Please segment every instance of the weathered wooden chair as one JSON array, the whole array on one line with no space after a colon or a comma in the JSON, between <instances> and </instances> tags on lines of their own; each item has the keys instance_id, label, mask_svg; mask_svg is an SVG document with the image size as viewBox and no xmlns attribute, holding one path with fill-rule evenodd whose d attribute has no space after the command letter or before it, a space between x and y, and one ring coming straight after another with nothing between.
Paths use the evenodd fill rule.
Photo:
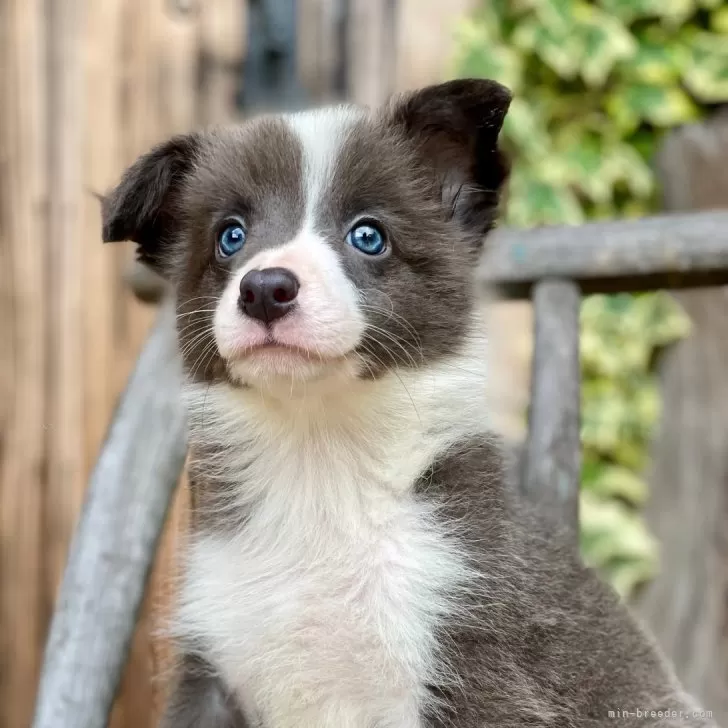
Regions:
<instances>
[{"instance_id":1,"label":"weathered wooden chair","mask_svg":"<svg viewBox=\"0 0 728 728\"><path fill-rule=\"evenodd\" d=\"M181 373L176 355L171 302L166 301L122 398L90 482L86 503L72 545L47 645L33 728L101 728L107 724L163 523L185 460L185 419L178 393ZM480 281L509 298L533 299L535 338L528 437L523 456L521 489L540 504L545 516L570 525L576 542L578 520L580 375L579 366L579 306L582 293L688 288L728 284L728 212L653 217L641 220L590 224L572 228L545 228L528 232L498 231L479 270Z\"/></svg>"}]
</instances>

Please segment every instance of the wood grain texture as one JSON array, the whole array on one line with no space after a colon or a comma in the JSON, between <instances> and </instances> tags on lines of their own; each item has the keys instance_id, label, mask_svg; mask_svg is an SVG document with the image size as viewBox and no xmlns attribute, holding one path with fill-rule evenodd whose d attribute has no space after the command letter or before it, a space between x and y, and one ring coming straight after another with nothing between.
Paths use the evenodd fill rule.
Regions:
<instances>
[{"instance_id":1,"label":"wood grain texture","mask_svg":"<svg viewBox=\"0 0 728 728\"><path fill-rule=\"evenodd\" d=\"M581 297L578 285L571 281L562 279L545 279L534 286L533 300L534 314L534 340L528 434L524 455L522 487L531 502L537 504L540 514L556 526L565 525L573 534L576 545L578 530L578 500L580 476L580 379L579 356L579 313Z\"/></svg>"},{"instance_id":2,"label":"wood grain texture","mask_svg":"<svg viewBox=\"0 0 728 728\"><path fill-rule=\"evenodd\" d=\"M546 227L527 231L499 230L493 236L479 269L480 281L487 286L497 285L500 293L507 297L526 298L534 281L553 276L572 279L579 282L584 293L649 290L664 288L683 288L728 283L728 212L717 211L708 213L664 215L634 220L591 223L576 227Z\"/></svg>"},{"instance_id":3,"label":"wood grain texture","mask_svg":"<svg viewBox=\"0 0 728 728\"><path fill-rule=\"evenodd\" d=\"M348 70L347 89L350 100L368 106L375 107L383 103L394 90L396 55L396 32L397 4L396 0L348 0L347 46L348 50Z\"/></svg>"},{"instance_id":4,"label":"wood grain texture","mask_svg":"<svg viewBox=\"0 0 728 728\"><path fill-rule=\"evenodd\" d=\"M199 89L200 96L198 102L200 124L222 123L232 121L239 115L236 110L236 103L245 55L245 40L247 36L247 4L238 0L207 0L199 6L200 20L199 46L200 50Z\"/></svg>"},{"instance_id":5,"label":"wood grain texture","mask_svg":"<svg viewBox=\"0 0 728 728\"><path fill-rule=\"evenodd\" d=\"M78 394L83 391L84 361L84 288L78 284L79 272L83 270L84 242L82 231L83 174L84 104L86 87L83 81L84 0L65 0L46 4L46 16L48 75L47 120L48 229L54 233L46 238L47 249L45 263L48 273L44 298L48 320L46 372L48 414L45 429L47 464L43 502L43 569L44 623L51 617L56 598L56 591L64 569L70 526L77 518L86 486L84 440L77 435L83 431L83 399Z\"/></svg>"},{"instance_id":6,"label":"wood grain texture","mask_svg":"<svg viewBox=\"0 0 728 728\"><path fill-rule=\"evenodd\" d=\"M25 728L29 724L33 692L37 680L44 629L43 578L43 494L47 464L45 437L48 409L46 374L48 321L45 306L45 244L47 228L48 179L46 173L47 90L45 24L41 11L42 3L23 0L1 0L0 5L0 97L4 100L0 113L0 162L2 170L0 189L0 243L2 247L2 296L5 373L0 459L0 691L0 724L9 728Z\"/></svg>"},{"instance_id":7,"label":"wood grain texture","mask_svg":"<svg viewBox=\"0 0 728 728\"><path fill-rule=\"evenodd\" d=\"M397 0L395 21L393 29L395 50L394 55L395 64L392 70L394 90L399 91L411 90L452 78L455 73L456 31L459 22L478 7L480 0Z\"/></svg>"},{"instance_id":8,"label":"wood grain texture","mask_svg":"<svg viewBox=\"0 0 728 728\"><path fill-rule=\"evenodd\" d=\"M180 394L181 370L177 354L173 306L165 305L156 326L142 352L116 414L92 476L82 517L75 533L46 650L33 728L103 728L106 724L126 660L148 576L171 499L183 467L186 451L186 422Z\"/></svg>"},{"instance_id":9,"label":"wood grain texture","mask_svg":"<svg viewBox=\"0 0 728 728\"><path fill-rule=\"evenodd\" d=\"M660 571L639 597L636 607L657 637L682 681L714 714L718 723L725 725L728 720L728 499L728 288L722 288L677 292L675 296L692 320L691 334L663 354L659 368L663 404L659 428L653 447L646 519L660 546ZM710 120L671 133L657 160L667 208L673 210L709 210L728 207L728 115L722 113Z\"/></svg>"}]
</instances>

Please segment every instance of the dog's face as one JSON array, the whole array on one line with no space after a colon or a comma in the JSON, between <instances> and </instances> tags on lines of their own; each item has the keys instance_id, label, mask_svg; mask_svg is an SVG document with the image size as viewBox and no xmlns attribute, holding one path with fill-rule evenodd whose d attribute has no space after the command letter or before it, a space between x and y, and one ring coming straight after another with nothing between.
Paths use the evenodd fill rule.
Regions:
<instances>
[{"instance_id":1,"label":"dog's face","mask_svg":"<svg viewBox=\"0 0 728 728\"><path fill-rule=\"evenodd\" d=\"M337 107L277 117L262 117L242 125L174 138L138 160L103 203L104 241L131 239L138 242L140 257L174 283L177 297L180 344L189 377L205 380L225 379L240 385L275 387L317 380L345 381L351 377L376 377L395 367L415 367L453 352L466 334L473 305L472 275L484 236L493 225L507 168L496 142L510 99L509 93L493 81L463 80L428 88L402 98L375 112L353 107Z\"/></svg>"}]
</instances>

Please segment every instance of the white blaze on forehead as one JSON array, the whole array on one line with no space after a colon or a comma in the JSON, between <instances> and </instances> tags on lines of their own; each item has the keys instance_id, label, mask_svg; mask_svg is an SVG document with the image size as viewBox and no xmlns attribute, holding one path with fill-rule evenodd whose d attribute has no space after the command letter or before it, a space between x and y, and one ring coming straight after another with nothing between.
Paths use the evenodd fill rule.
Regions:
<instances>
[{"instance_id":1,"label":"white blaze on forehead","mask_svg":"<svg viewBox=\"0 0 728 728\"><path fill-rule=\"evenodd\" d=\"M306 213L304 227L311 226L316 205L326 191L327 185L331 179L339 154L349 132L365 115L364 111L355 107L341 106L302 112L291 115L287 120L294 133L301 142L303 154L303 186L306 202Z\"/></svg>"}]
</instances>

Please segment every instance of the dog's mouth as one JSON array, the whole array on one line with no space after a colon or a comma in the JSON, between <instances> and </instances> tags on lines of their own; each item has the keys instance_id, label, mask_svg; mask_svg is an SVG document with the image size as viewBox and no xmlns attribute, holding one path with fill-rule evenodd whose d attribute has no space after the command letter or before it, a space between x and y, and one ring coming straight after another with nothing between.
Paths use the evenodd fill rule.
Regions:
<instances>
[{"instance_id":1,"label":"dog's mouth","mask_svg":"<svg viewBox=\"0 0 728 728\"><path fill-rule=\"evenodd\" d=\"M323 364L331 363L346 357L346 353L334 355L322 353L313 348L306 348L285 343L277 340L270 339L262 343L247 347L236 354L233 360L238 361L251 360L255 358L279 358L289 360L294 360L298 359L309 362Z\"/></svg>"},{"instance_id":2,"label":"dog's mouth","mask_svg":"<svg viewBox=\"0 0 728 728\"><path fill-rule=\"evenodd\" d=\"M241 385L251 385L262 384L275 387L282 383L289 388L296 381L311 383L315 381L327 381L333 377L338 379L343 372L351 369L352 361L349 353L331 353L318 351L315 347L303 347L270 338L262 342L240 349L225 359L227 376L231 383Z\"/></svg>"}]
</instances>

